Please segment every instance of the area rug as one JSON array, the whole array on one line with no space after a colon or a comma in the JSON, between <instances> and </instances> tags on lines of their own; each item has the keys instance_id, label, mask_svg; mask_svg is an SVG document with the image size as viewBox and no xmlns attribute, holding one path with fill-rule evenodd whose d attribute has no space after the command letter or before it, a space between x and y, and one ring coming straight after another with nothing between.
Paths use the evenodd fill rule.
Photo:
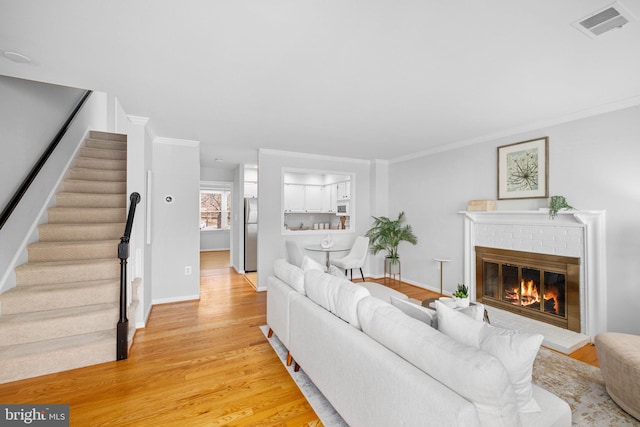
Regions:
<instances>
[{"instance_id":1,"label":"area rug","mask_svg":"<svg viewBox=\"0 0 640 427\"><path fill-rule=\"evenodd\" d=\"M348 427L348 425L336 411L301 368L298 372L294 372L294 363L290 366L286 366L286 362L287 350L274 333L271 338L266 338L291 376L324 425L328 427ZM265 325L259 327L266 337L268 335L269 327Z\"/></svg>"},{"instance_id":2,"label":"area rug","mask_svg":"<svg viewBox=\"0 0 640 427\"><path fill-rule=\"evenodd\" d=\"M572 409L572 425L582 427L640 427L640 422L624 412L612 401L606 392L600 369L543 347L539 352L534 364L533 375L533 382L565 400ZM287 350L274 334L268 341L271 345L285 367L325 426L349 426L345 422L307 376L301 368L299 372L294 372L293 366L286 368L286 360ZM267 337L269 327L265 325L260 328Z\"/></svg>"},{"instance_id":3,"label":"area rug","mask_svg":"<svg viewBox=\"0 0 640 427\"><path fill-rule=\"evenodd\" d=\"M599 368L576 360L543 347L540 350L534 363L533 374L533 382L551 392L566 401L572 409L572 424L576 426L617 427L640 426L640 422L623 411L607 394L602 376Z\"/></svg>"}]
</instances>

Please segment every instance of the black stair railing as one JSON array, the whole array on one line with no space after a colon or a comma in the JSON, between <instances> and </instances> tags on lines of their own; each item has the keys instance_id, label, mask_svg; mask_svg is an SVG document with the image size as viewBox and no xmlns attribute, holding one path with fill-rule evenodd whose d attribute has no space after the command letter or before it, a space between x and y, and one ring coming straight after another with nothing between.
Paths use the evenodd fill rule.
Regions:
<instances>
[{"instance_id":1,"label":"black stair railing","mask_svg":"<svg viewBox=\"0 0 640 427\"><path fill-rule=\"evenodd\" d=\"M124 233L118 246L118 256L120 260L120 295L119 318L117 326L117 360L123 360L128 358L128 330L127 305L127 260L129 256L129 243L136 207L142 198L138 192L133 192L130 196L130 205Z\"/></svg>"},{"instance_id":2,"label":"black stair railing","mask_svg":"<svg viewBox=\"0 0 640 427\"><path fill-rule=\"evenodd\" d=\"M46 162L59 144L75 118L93 91L87 90L78 102L73 111L33 167L14 194L6 206L0 214L0 230L4 225L9 218Z\"/></svg>"}]
</instances>

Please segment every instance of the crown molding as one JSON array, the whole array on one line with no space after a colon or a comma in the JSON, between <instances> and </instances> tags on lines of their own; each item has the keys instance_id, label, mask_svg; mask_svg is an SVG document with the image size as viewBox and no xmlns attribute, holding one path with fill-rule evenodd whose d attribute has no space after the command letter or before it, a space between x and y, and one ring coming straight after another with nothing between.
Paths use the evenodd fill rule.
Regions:
<instances>
[{"instance_id":1,"label":"crown molding","mask_svg":"<svg viewBox=\"0 0 640 427\"><path fill-rule=\"evenodd\" d=\"M161 137L156 137L153 141L154 144L158 144L179 145L193 147L199 147L200 141L189 140L173 138Z\"/></svg>"},{"instance_id":2,"label":"crown molding","mask_svg":"<svg viewBox=\"0 0 640 427\"><path fill-rule=\"evenodd\" d=\"M369 164L372 162L369 160L325 155L296 152L294 152L260 148L258 149L259 155L262 154L278 156L297 158L302 158L319 160L334 161L344 162L347 161L351 163Z\"/></svg>"},{"instance_id":3,"label":"crown molding","mask_svg":"<svg viewBox=\"0 0 640 427\"><path fill-rule=\"evenodd\" d=\"M478 137L441 145L426 150L395 158L390 159L390 163L397 163L417 158L466 147L473 145L496 140L538 130L604 114L633 107L640 105L640 96L633 97L568 114L551 119L536 121L523 126L506 129L498 132Z\"/></svg>"}]
</instances>

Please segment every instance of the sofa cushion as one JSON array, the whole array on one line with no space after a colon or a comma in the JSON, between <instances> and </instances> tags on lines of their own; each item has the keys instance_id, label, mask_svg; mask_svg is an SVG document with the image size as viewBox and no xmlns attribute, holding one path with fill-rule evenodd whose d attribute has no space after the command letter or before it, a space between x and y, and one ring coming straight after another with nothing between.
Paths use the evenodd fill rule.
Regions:
<instances>
[{"instance_id":1,"label":"sofa cushion","mask_svg":"<svg viewBox=\"0 0 640 427\"><path fill-rule=\"evenodd\" d=\"M437 317L438 330L448 336L459 342L479 348L480 344L481 333L483 325L482 321L477 321L470 316L463 314L439 301L435 301Z\"/></svg>"},{"instance_id":2,"label":"sofa cushion","mask_svg":"<svg viewBox=\"0 0 640 427\"><path fill-rule=\"evenodd\" d=\"M390 300L392 305L399 309L404 313L409 316L426 324L433 327L433 323L437 313L433 310L425 307L419 306L407 300L399 299L391 295Z\"/></svg>"},{"instance_id":3,"label":"sofa cushion","mask_svg":"<svg viewBox=\"0 0 640 427\"><path fill-rule=\"evenodd\" d=\"M473 403L476 408L482 425L503 426L518 426L520 422L516 398L507 373L501 362L493 356L479 349L456 341L423 323L406 315L393 306L370 296L362 300L358 306L358 313L363 332L372 338Z\"/></svg>"},{"instance_id":4,"label":"sofa cushion","mask_svg":"<svg viewBox=\"0 0 640 427\"><path fill-rule=\"evenodd\" d=\"M287 262L285 259L277 259L273 265L274 275L295 290L304 295L305 294L304 281L304 271L300 268Z\"/></svg>"},{"instance_id":5,"label":"sofa cushion","mask_svg":"<svg viewBox=\"0 0 640 427\"><path fill-rule=\"evenodd\" d=\"M475 320L437 301L436 303L439 330L459 342L476 347L491 354L500 360L509 374L510 381L515 392L520 412L535 412L540 411L540 407L533 397L532 378L533 363L544 337L539 334L527 334L505 329L494 327L488 324Z\"/></svg>"},{"instance_id":6,"label":"sofa cushion","mask_svg":"<svg viewBox=\"0 0 640 427\"><path fill-rule=\"evenodd\" d=\"M370 295L369 291L363 287L353 283L348 280L315 270L311 270L305 274L305 287L308 297L317 304L359 329L360 325L357 313L357 305L360 300Z\"/></svg>"},{"instance_id":7,"label":"sofa cushion","mask_svg":"<svg viewBox=\"0 0 640 427\"><path fill-rule=\"evenodd\" d=\"M305 255L303 258L302 264L301 268L305 273L312 270L315 270L323 272L325 271L325 269L323 265L311 258Z\"/></svg>"}]
</instances>

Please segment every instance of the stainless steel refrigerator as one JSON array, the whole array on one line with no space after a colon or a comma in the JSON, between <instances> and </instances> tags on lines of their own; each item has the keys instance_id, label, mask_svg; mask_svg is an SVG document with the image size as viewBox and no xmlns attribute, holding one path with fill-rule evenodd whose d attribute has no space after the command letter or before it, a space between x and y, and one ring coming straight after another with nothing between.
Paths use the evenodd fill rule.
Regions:
<instances>
[{"instance_id":1,"label":"stainless steel refrigerator","mask_svg":"<svg viewBox=\"0 0 640 427\"><path fill-rule=\"evenodd\" d=\"M250 272L257 271L257 242L258 220L258 198L245 198L244 203L244 272Z\"/></svg>"}]
</instances>

